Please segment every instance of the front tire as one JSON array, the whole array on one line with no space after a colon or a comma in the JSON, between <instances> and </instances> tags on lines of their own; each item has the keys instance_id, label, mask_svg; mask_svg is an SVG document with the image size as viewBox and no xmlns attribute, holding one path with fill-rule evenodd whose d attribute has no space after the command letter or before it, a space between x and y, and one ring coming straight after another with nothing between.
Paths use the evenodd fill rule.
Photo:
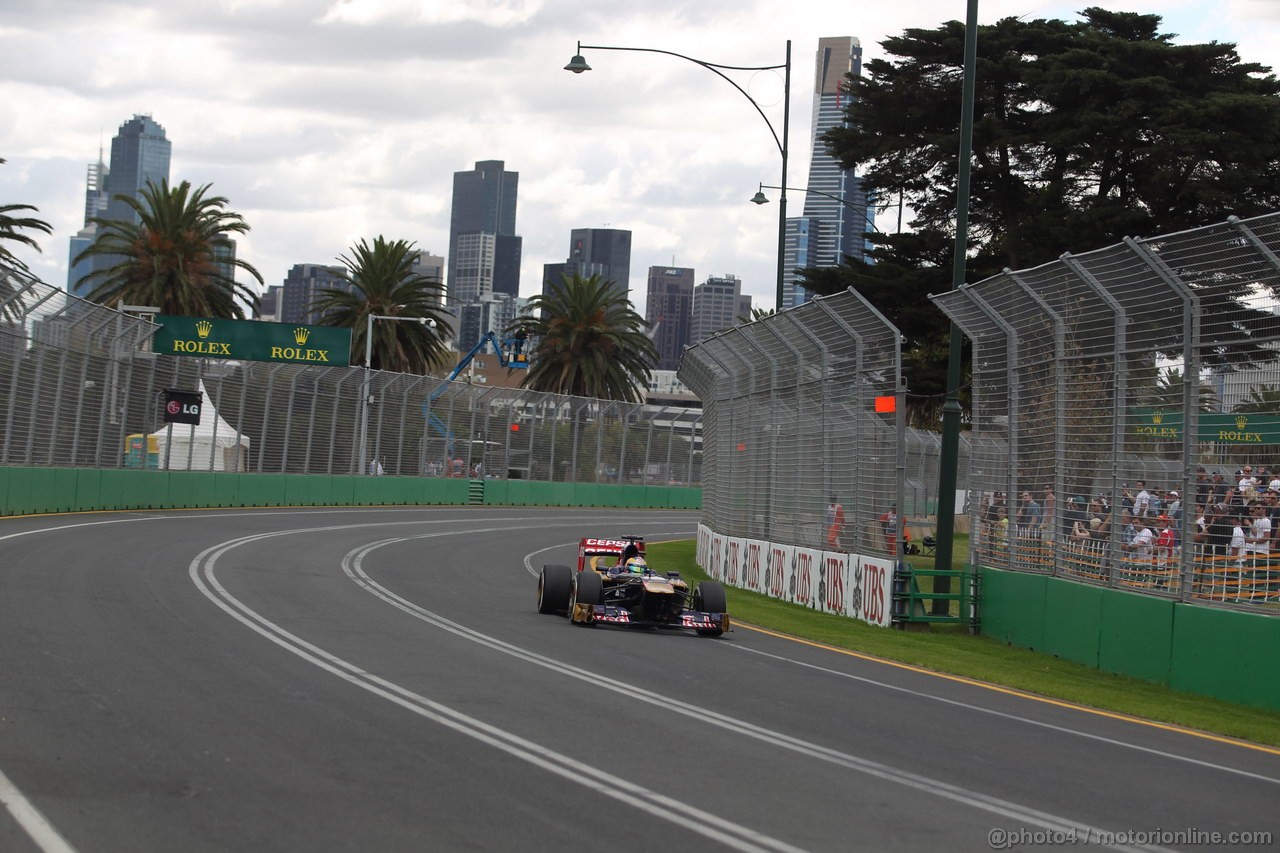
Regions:
<instances>
[{"instance_id":1,"label":"front tire","mask_svg":"<svg viewBox=\"0 0 1280 853\"><path fill-rule=\"evenodd\" d=\"M577 604L596 605L603 602L603 581L595 571L590 569L585 569L578 572L574 578L569 606L569 617L573 620ZM594 621L583 621L576 624L594 625Z\"/></svg>"},{"instance_id":2,"label":"front tire","mask_svg":"<svg viewBox=\"0 0 1280 853\"><path fill-rule=\"evenodd\" d=\"M568 609L573 581L573 570L567 565L544 565L539 576L537 606L538 612L544 614L563 613Z\"/></svg>"},{"instance_id":3,"label":"front tire","mask_svg":"<svg viewBox=\"0 0 1280 853\"><path fill-rule=\"evenodd\" d=\"M714 581L704 581L698 585L693 596L692 605L694 611L727 614L727 600L725 590L721 583ZM721 636L724 632L722 628L697 629L696 633L702 636L715 637Z\"/></svg>"}]
</instances>

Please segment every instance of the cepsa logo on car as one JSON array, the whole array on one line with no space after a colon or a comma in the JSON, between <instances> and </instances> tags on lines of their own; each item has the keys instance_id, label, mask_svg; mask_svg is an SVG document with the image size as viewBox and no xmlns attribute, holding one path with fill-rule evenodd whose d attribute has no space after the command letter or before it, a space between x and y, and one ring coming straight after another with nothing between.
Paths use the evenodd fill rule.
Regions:
<instances>
[{"instance_id":1,"label":"cepsa logo on car","mask_svg":"<svg viewBox=\"0 0 1280 853\"><path fill-rule=\"evenodd\" d=\"M587 538L582 540L582 547L593 547L616 548L621 549L632 543L625 540L616 540Z\"/></svg>"}]
</instances>

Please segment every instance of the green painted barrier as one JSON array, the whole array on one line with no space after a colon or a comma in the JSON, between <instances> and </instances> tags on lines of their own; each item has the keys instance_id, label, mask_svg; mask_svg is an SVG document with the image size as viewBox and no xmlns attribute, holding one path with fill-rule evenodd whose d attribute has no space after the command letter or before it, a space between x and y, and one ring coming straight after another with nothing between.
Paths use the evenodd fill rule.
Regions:
<instances>
[{"instance_id":1,"label":"green painted barrier","mask_svg":"<svg viewBox=\"0 0 1280 853\"><path fill-rule=\"evenodd\" d=\"M349 506L354 503L355 483L362 478L354 475L336 475L330 478L330 495L331 505L340 506Z\"/></svg>"},{"instance_id":2,"label":"green painted barrier","mask_svg":"<svg viewBox=\"0 0 1280 853\"><path fill-rule=\"evenodd\" d=\"M1171 671L1169 685L1174 689L1215 696L1234 702L1262 708L1280 709L1280 619L1273 616L1190 606L1176 606L1174 613Z\"/></svg>"},{"instance_id":3,"label":"green painted barrier","mask_svg":"<svg viewBox=\"0 0 1280 853\"><path fill-rule=\"evenodd\" d=\"M143 469L97 469L0 467L0 515L19 515L48 512L215 507L402 505L468 505L469 480L457 478L383 477L263 474ZM519 480L485 480L484 503L488 505L542 506L603 506L625 508L666 508L697 509L700 505L700 489L589 483L555 483Z\"/></svg>"},{"instance_id":4,"label":"green painted barrier","mask_svg":"<svg viewBox=\"0 0 1280 853\"><path fill-rule=\"evenodd\" d=\"M98 469L76 469L77 476L76 491L76 507L83 510L96 510L104 508L101 498L101 491L102 471ZM4 487L0 486L0 496L5 493Z\"/></svg>"},{"instance_id":5,"label":"green painted barrier","mask_svg":"<svg viewBox=\"0 0 1280 853\"><path fill-rule=\"evenodd\" d=\"M54 478L52 486L53 502L54 511L60 512L71 511L79 505L77 496L79 479L77 469L54 469Z\"/></svg>"},{"instance_id":6,"label":"green painted barrier","mask_svg":"<svg viewBox=\"0 0 1280 853\"><path fill-rule=\"evenodd\" d=\"M531 504L531 499L530 492L533 484L529 481L525 480L510 480L506 481L507 495L507 503L511 505L521 506Z\"/></svg>"},{"instance_id":7,"label":"green painted barrier","mask_svg":"<svg viewBox=\"0 0 1280 853\"><path fill-rule=\"evenodd\" d=\"M484 503L487 505L510 505L512 502L509 498L510 485L509 481L493 479L485 481L485 488Z\"/></svg>"},{"instance_id":8,"label":"green painted barrier","mask_svg":"<svg viewBox=\"0 0 1280 853\"><path fill-rule=\"evenodd\" d=\"M1101 615L1103 590L1097 587L1048 577L1045 588L1045 602L1052 602L1043 629L1043 651L1062 658L1098 668L1102 617Z\"/></svg>"},{"instance_id":9,"label":"green painted barrier","mask_svg":"<svg viewBox=\"0 0 1280 853\"><path fill-rule=\"evenodd\" d=\"M36 469L26 468L11 469L7 499L10 514L28 514L44 512L42 496L38 493L39 487L36 481Z\"/></svg>"},{"instance_id":10,"label":"green painted barrier","mask_svg":"<svg viewBox=\"0 0 1280 853\"><path fill-rule=\"evenodd\" d=\"M243 475L224 472L215 472L213 476L214 486L214 496L215 506L228 507L236 507L245 505L239 499L240 492L239 485Z\"/></svg>"},{"instance_id":11,"label":"green painted barrier","mask_svg":"<svg viewBox=\"0 0 1280 853\"><path fill-rule=\"evenodd\" d=\"M100 471L100 484L99 509L117 509L124 508L124 485L127 480L137 475L137 471L114 470L106 469ZM13 514L12 510L8 505L6 509L8 514Z\"/></svg>"},{"instance_id":12,"label":"green painted barrier","mask_svg":"<svg viewBox=\"0 0 1280 853\"><path fill-rule=\"evenodd\" d=\"M554 506L575 506L576 490L577 484L573 483L553 483L548 484L549 488L548 492L550 496L548 503Z\"/></svg>"},{"instance_id":13,"label":"green painted barrier","mask_svg":"<svg viewBox=\"0 0 1280 853\"><path fill-rule=\"evenodd\" d=\"M128 471L121 483L121 500L124 508L139 509L159 508L172 505L169 501L169 471Z\"/></svg>"},{"instance_id":14,"label":"green painted barrier","mask_svg":"<svg viewBox=\"0 0 1280 853\"><path fill-rule=\"evenodd\" d=\"M1007 643L1037 650L1044 648L1046 576L993 570L982 570L981 611L983 633Z\"/></svg>"},{"instance_id":15,"label":"green painted barrier","mask_svg":"<svg viewBox=\"0 0 1280 853\"><path fill-rule=\"evenodd\" d=\"M621 491L612 505L620 507L649 507L647 501L648 494L646 486L638 485L623 485L615 487Z\"/></svg>"},{"instance_id":16,"label":"green painted barrier","mask_svg":"<svg viewBox=\"0 0 1280 853\"><path fill-rule=\"evenodd\" d=\"M1280 616L1234 611L1038 575L983 568L981 572L981 625L983 634L1011 644L1056 655L1101 669L1228 701L1280 711Z\"/></svg>"},{"instance_id":17,"label":"green painted barrier","mask_svg":"<svg viewBox=\"0 0 1280 853\"><path fill-rule=\"evenodd\" d=\"M1174 602L1157 597L1107 589L1101 599L1102 618L1100 628L1099 669L1124 674L1151 681L1169 684Z\"/></svg>"}]
</instances>

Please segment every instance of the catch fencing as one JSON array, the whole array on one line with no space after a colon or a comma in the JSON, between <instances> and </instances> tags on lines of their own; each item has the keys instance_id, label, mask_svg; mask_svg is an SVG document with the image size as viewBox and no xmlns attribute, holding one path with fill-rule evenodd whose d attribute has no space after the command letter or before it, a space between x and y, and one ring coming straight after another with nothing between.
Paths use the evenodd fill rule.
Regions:
<instances>
[{"instance_id":1,"label":"catch fencing","mask_svg":"<svg viewBox=\"0 0 1280 853\"><path fill-rule=\"evenodd\" d=\"M1148 239L1134 240L1018 272L1010 271L932 298L972 340L971 558L984 566L1045 573L1161 596L1273 612L1280 610L1280 509L1268 486L1280 476L1280 217L1275 214Z\"/></svg>"},{"instance_id":2,"label":"catch fencing","mask_svg":"<svg viewBox=\"0 0 1280 853\"><path fill-rule=\"evenodd\" d=\"M685 350L678 377L703 400L704 436L703 523L717 534L787 545L881 555L891 552L881 518L897 502L900 465L905 473L906 461L898 458L899 439L894 412L877 412L876 399L894 399L900 385L901 361L898 331L857 294L851 291L819 299L755 322L725 330ZM842 507L846 524L831 538L829 507L833 497ZM918 458L915 467L923 476L928 464Z\"/></svg>"},{"instance_id":3,"label":"catch fencing","mask_svg":"<svg viewBox=\"0 0 1280 853\"><path fill-rule=\"evenodd\" d=\"M123 467L303 474L377 474L407 476L475 476L565 482L698 486L701 482L701 410L596 400L371 370L367 411L361 406L366 370L349 368L158 355L149 350L156 326L144 317L102 308L8 267L0 266L0 465L105 468ZM200 426L165 425L158 396L165 388L205 392ZM361 427L367 416L367 453L362 462L359 446Z\"/></svg>"}]
</instances>

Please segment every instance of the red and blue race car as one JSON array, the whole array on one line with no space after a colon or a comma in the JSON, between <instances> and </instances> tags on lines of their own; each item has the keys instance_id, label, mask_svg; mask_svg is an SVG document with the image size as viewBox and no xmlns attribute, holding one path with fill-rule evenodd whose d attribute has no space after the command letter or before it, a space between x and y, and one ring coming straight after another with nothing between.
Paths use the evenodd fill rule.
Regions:
<instances>
[{"instance_id":1,"label":"red and blue race car","mask_svg":"<svg viewBox=\"0 0 1280 853\"><path fill-rule=\"evenodd\" d=\"M643 537L624 536L619 538L584 538L580 541L577 570L565 565L544 565L539 576L538 593L538 612L568 615L572 623L589 626L605 624L691 629L704 636L720 637L729 627L725 589L718 581L704 581L691 591L688 583L676 572L660 572L647 565Z\"/></svg>"}]
</instances>

